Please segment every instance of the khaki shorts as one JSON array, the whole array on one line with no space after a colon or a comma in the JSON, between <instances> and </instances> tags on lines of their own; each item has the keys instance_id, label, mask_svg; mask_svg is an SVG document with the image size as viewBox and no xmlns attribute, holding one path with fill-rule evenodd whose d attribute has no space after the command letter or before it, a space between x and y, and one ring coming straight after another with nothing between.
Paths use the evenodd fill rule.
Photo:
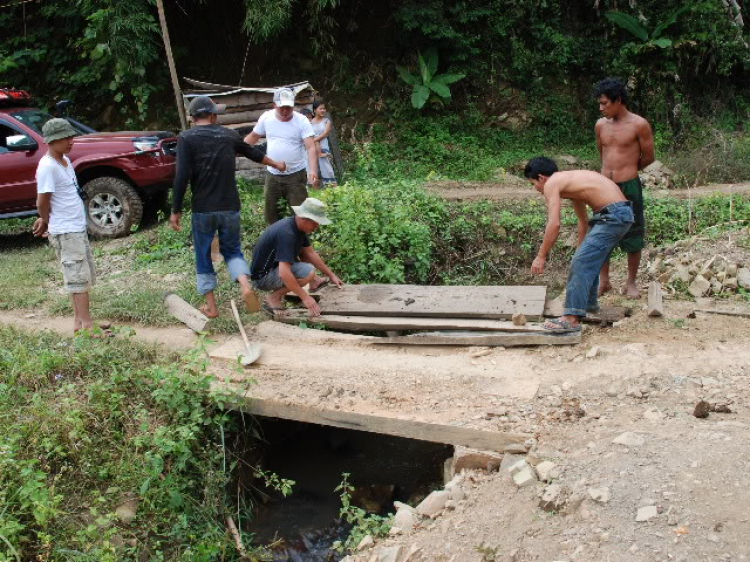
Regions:
<instances>
[{"instance_id":1,"label":"khaki shorts","mask_svg":"<svg viewBox=\"0 0 750 562\"><path fill-rule=\"evenodd\" d=\"M55 250L57 257L60 262L66 290L70 293L86 293L95 281L95 275L94 261L86 232L77 233L49 234L49 243Z\"/></svg>"}]
</instances>

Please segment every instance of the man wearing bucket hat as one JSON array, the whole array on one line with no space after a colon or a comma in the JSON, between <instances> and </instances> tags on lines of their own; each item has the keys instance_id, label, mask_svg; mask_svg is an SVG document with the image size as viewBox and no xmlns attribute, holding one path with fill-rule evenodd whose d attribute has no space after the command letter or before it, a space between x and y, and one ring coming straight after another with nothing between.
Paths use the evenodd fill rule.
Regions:
<instances>
[{"instance_id":1,"label":"man wearing bucket hat","mask_svg":"<svg viewBox=\"0 0 750 562\"><path fill-rule=\"evenodd\" d=\"M278 171L268 166L265 179L264 192L265 201L264 214L267 224L272 224L280 219L279 202L283 197L290 206L300 205L308 196L306 184L316 186L318 182L318 158L314 141L315 133L308 119L294 110L295 94L291 88L281 88L274 93L274 108L261 115L254 129L244 140L253 146L263 137L267 137L267 154L273 158L285 161L287 165L286 171Z\"/></svg>"},{"instance_id":2,"label":"man wearing bucket hat","mask_svg":"<svg viewBox=\"0 0 750 562\"><path fill-rule=\"evenodd\" d=\"M60 262L66 291L71 295L74 313L74 332L91 329L93 325L89 304L89 290L95 280L94 262L87 234L87 224L85 206L72 163L66 155L72 150L75 136L79 134L66 119L54 118L45 123L42 129L44 140L48 145L48 152L39 162L36 173L38 218L33 225L33 235L47 237Z\"/></svg>"},{"instance_id":3,"label":"man wearing bucket hat","mask_svg":"<svg viewBox=\"0 0 750 562\"><path fill-rule=\"evenodd\" d=\"M215 104L208 96L199 96L192 99L188 110L196 126L179 134L177 146L177 169L173 187L173 200L170 226L177 231L181 230L181 219L184 196L189 182L192 189L192 234L196 258L197 290L206 298L206 303L200 310L209 318L217 317L219 313L214 294L217 280L211 257L211 246L214 236L218 233L219 247L231 279L239 284L247 308L252 311L258 311L258 303L249 281L249 269L241 248L240 202L235 173L235 155L240 155L282 171L286 169L284 162L277 162L242 141L238 133L217 124L217 115L222 114L226 107L222 104Z\"/></svg>"},{"instance_id":4,"label":"man wearing bucket hat","mask_svg":"<svg viewBox=\"0 0 750 562\"><path fill-rule=\"evenodd\" d=\"M326 214L326 205L316 198L307 198L298 206L292 206L295 216L285 218L266 228L255 245L251 268L251 277L255 289L270 292L265 299L264 310L272 314L283 314L284 309L283 296L291 292L297 295L309 311L311 316L319 316L321 311L318 304L303 287L307 284L310 291L315 291L329 282L340 288L344 285L312 247L308 235L316 231L320 225L330 225L331 221ZM328 279L316 276L316 268L327 275Z\"/></svg>"}]
</instances>

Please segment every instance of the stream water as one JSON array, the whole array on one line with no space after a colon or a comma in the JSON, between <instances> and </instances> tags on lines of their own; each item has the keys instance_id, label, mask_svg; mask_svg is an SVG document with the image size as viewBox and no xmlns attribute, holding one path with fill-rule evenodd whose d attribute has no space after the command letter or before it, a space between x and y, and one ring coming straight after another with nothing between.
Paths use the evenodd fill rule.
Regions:
<instances>
[{"instance_id":1,"label":"stream water","mask_svg":"<svg viewBox=\"0 0 750 562\"><path fill-rule=\"evenodd\" d=\"M344 557L331 549L333 542L345 539L351 528L339 520L340 496L334 490L341 483L343 472L351 475L349 479L356 489L352 495L354 503L370 512L384 515L393 512L393 501L415 502L443 484L443 463L454 452L452 447L428 442L269 418L259 418L263 436L266 441L262 455L261 468L296 482L293 494L286 498L275 492L266 503L258 507L252 521L245 530L254 534L254 544L267 544L280 541L274 552L274 562L335 562Z\"/></svg>"}]
</instances>

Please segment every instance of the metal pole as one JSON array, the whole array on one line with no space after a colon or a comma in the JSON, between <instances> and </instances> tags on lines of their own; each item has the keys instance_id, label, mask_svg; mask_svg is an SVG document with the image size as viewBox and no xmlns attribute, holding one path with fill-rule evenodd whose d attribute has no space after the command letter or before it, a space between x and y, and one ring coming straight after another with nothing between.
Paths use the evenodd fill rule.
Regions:
<instances>
[{"instance_id":1,"label":"metal pole","mask_svg":"<svg viewBox=\"0 0 750 562\"><path fill-rule=\"evenodd\" d=\"M173 57L163 5L163 0L156 0L160 22L167 58L179 116L182 130L186 130L188 125L181 93Z\"/></svg>"}]
</instances>

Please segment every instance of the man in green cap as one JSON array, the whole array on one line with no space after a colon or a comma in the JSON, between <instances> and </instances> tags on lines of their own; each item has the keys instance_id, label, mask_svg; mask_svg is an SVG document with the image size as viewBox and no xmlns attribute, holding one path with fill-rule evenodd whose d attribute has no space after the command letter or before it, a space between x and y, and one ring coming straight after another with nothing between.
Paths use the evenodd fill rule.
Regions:
<instances>
[{"instance_id":1,"label":"man in green cap","mask_svg":"<svg viewBox=\"0 0 750 562\"><path fill-rule=\"evenodd\" d=\"M54 249L61 264L65 287L72 299L74 312L74 332L91 329L93 324L89 308L89 290L95 280L94 262L87 235L87 224L85 206L72 163L66 155L70 153L74 143L74 137L79 134L66 119L55 118L48 121L42 128L43 139L48 145L48 152L39 162L36 173L37 187L37 207L39 215L33 226L33 235L48 237L50 244Z\"/></svg>"},{"instance_id":2,"label":"man in green cap","mask_svg":"<svg viewBox=\"0 0 750 562\"><path fill-rule=\"evenodd\" d=\"M320 200L313 198L307 198L298 206L291 206L296 216L284 218L267 227L255 245L251 267L251 277L255 290L270 291L262 308L271 314L282 314L285 309L283 299L286 294L291 292L297 295L309 311L311 316L318 316L321 312L319 305L303 287L307 284L310 291L315 291L329 282L340 288L344 285L312 247L308 236L317 230L320 225L328 225L332 222L326 215L326 205ZM316 268L328 276L328 279L316 276Z\"/></svg>"}]
</instances>

